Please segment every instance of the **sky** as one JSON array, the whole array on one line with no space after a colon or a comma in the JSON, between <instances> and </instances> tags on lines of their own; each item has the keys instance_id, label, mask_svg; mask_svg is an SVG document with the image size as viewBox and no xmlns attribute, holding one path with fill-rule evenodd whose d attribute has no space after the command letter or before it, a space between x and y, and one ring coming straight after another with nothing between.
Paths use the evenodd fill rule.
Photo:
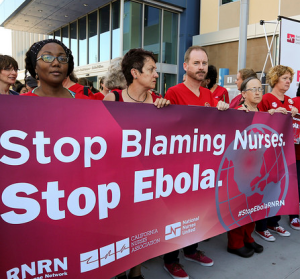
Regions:
<instances>
[{"instance_id":1,"label":"sky","mask_svg":"<svg viewBox=\"0 0 300 279\"><path fill-rule=\"evenodd\" d=\"M1 42L6 42L0 44L0 54L7 55L12 55L12 48L11 35L11 31L10 29L6 29L2 27L0 27L0 34ZM1 2L1 0L0 0L0 4Z\"/></svg>"}]
</instances>

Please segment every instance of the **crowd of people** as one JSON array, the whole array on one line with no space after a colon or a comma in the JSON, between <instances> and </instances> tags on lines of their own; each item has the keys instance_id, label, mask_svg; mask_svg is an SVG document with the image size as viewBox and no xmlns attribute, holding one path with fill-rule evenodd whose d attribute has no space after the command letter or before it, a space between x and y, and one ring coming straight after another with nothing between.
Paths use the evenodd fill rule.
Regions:
<instances>
[{"instance_id":1,"label":"crowd of people","mask_svg":"<svg viewBox=\"0 0 300 279\"><path fill-rule=\"evenodd\" d=\"M285 94L290 86L295 72L288 66L278 65L271 68L267 76L267 80L272 89L271 93L263 94L262 85L255 72L251 69L240 69L237 74L236 84L240 93L229 103L228 91L217 84L217 69L212 65L208 65L208 55L205 49L199 46L192 46L186 51L183 66L186 73L183 78L183 82L168 88L164 98L154 90L158 76L155 57L152 52L141 49L130 49L123 58L114 59L111 63L106 76L100 79L100 91L96 90L93 85L85 78L77 79L73 72L74 62L72 52L61 42L54 39L49 39L34 43L26 53L25 64L28 75L25 79L25 84L17 83L18 64L14 58L6 55L0 55L0 93L8 95L72 98L137 103L143 103L154 104L158 109L174 104L181 105L208 106L223 111L232 108L246 112L252 112L265 111L271 114L278 113L296 115L300 106L300 89L298 89L297 96L293 100ZM262 245L255 242L251 234L254 232L265 241L275 241L274 233L287 238L291 234L279 224L280 216L275 216L242 226L228 232L228 240L227 251L245 258L250 257L255 253L262 253L264 249ZM164 254L164 269L175 279L189 279L188 275L179 262L179 250ZM198 242L183 248L184 259L209 267L215 262L198 249ZM124 271L115 278L124 279L131 278L139 279L144 278L141 272L141 264L131 268L128 274ZM300 230L299 215L290 215L290 225L292 229ZM300 146L295 144L297 171L300 175Z\"/></svg>"}]
</instances>

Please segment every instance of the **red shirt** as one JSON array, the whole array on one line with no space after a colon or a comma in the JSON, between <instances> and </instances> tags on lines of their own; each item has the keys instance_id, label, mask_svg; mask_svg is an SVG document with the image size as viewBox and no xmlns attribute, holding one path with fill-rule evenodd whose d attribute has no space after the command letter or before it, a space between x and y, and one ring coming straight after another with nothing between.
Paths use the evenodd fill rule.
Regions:
<instances>
[{"instance_id":1,"label":"red shirt","mask_svg":"<svg viewBox=\"0 0 300 279\"><path fill-rule=\"evenodd\" d=\"M77 83L75 83L75 84L68 88L71 91L77 94L81 94L84 95L84 86ZM88 90L88 97L91 97L89 98L94 99L94 95L90 90L89 88ZM74 97L77 98L81 98L79 97Z\"/></svg>"},{"instance_id":2,"label":"red shirt","mask_svg":"<svg viewBox=\"0 0 300 279\"><path fill-rule=\"evenodd\" d=\"M229 104L229 97L227 89L221 86L217 86L217 87L214 92L212 92L213 97L218 101L223 101Z\"/></svg>"},{"instance_id":3,"label":"red shirt","mask_svg":"<svg viewBox=\"0 0 300 279\"><path fill-rule=\"evenodd\" d=\"M122 90L116 89L118 90L111 90L111 92L115 92L114 91L119 95L119 100L117 101L122 102L124 102L122 95ZM161 98L161 95L157 95L153 92L151 92L152 100L153 98L153 103L154 103L156 99Z\"/></svg>"},{"instance_id":4,"label":"red shirt","mask_svg":"<svg viewBox=\"0 0 300 279\"><path fill-rule=\"evenodd\" d=\"M75 94L73 91L73 95L74 94L76 99L90 99L90 98L82 94ZM19 95L22 96L35 96L39 97L40 96L31 91L27 92Z\"/></svg>"},{"instance_id":5,"label":"red shirt","mask_svg":"<svg viewBox=\"0 0 300 279\"><path fill-rule=\"evenodd\" d=\"M166 99L170 100L171 104L184 105L193 105L200 106L215 107L217 104L217 100L213 98L213 97L211 93L207 88L202 87L198 88L200 89L200 95L199 97L197 96L189 89L182 83L181 83L177 85L169 88L166 93L165 98Z\"/></svg>"},{"instance_id":6,"label":"red shirt","mask_svg":"<svg viewBox=\"0 0 300 279\"><path fill-rule=\"evenodd\" d=\"M242 94L239 94L236 96L231 100L229 108L234 108L240 104L242 96Z\"/></svg>"},{"instance_id":7,"label":"red shirt","mask_svg":"<svg viewBox=\"0 0 300 279\"><path fill-rule=\"evenodd\" d=\"M279 107L283 107L290 111L294 105L294 100L289 97L285 95L284 96L284 102L282 103L277 97L270 93L268 93L263 96L262 100L258 105L259 110L262 111L267 111L271 109L276 109Z\"/></svg>"},{"instance_id":8,"label":"red shirt","mask_svg":"<svg viewBox=\"0 0 300 279\"><path fill-rule=\"evenodd\" d=\"M94 94L92 98L96 100L103 100L105 96L100 92L98 92Z\"/></svg>"},{"instance_id":9,"label":"red shirt","mask_svg":"<svg viewBox=\"0 0 300 279\"><path fill-rule=\"evenodd\" d=\"M300 114L300 97L295 97L291 99L294 101L294 105L298 110Z\"/></svg>"},{"instance_id":10,"label":"red shirt","mask_svg":"<svg viewBox=\"0 0 300 279\"><path fill-rule=\"evenodd\" d=\"M275 109L279 107L283 107L287 109L289 111L291 111L292 107L295 106L294 100L284 94L284 102L281 102L277 97L270 93L268 93L264 95L262 100L258 105L259 110L262 111L267 111L270 109ZM299 145L295 145L296 156L296 160L300 160L300 147Z\"/></svg>"}]
</instances>

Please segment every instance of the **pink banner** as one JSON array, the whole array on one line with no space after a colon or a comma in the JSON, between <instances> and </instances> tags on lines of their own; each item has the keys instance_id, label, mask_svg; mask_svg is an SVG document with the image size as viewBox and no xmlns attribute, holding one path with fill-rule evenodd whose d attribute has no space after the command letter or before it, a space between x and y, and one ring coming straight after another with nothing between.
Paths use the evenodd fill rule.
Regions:
<instances>
[{"instance_id":1,"label":"pink banner","mask_svg":"<svg viewBox=\"0 0 300 279\"><path fill-rule=\"evenodd\" d=\"M250 222L274 215L298 214L299 207L292 123L290 115L245 112L232 110L221 112L214 108L171 105L162 109L156 109L153 105L83 100L6 96L1 96L0 150L1 186L0 218L1 226L1 250L0 278L18 279L23 278L109 278L148 259L214 236Z\"/></svg>"}]
</instances>

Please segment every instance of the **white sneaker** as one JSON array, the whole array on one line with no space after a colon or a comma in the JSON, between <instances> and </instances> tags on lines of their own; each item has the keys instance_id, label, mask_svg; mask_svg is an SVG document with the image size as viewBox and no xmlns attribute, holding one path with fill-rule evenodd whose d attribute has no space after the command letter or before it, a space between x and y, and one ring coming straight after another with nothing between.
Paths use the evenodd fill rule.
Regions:
<instances>
[{"instance_id":1,"label":"white sneaker","mask_svg":"<svg viewBox=\"0 0 300 279\"><path fill-rule=\"evenodd\" d=\"M300 222L299 218L293 218L290 222L290 226L294 229L296 230L300 230Z\"/></svg>"},{"instance_id":2,"label":"white sneaker","mask_svg":"<svg viewBox=\"0 0 300 279\"><path fill-rule=\"evenodd\" d=\"M276 240L276 239L268 230L262 231L256 231L255 229L255 233L265 240L268 241L272 242Z\"/></svg>"},{"instance_id":3,"label":"white sneaker","mask_svg":"<svg viewBox=\"0 0 300 279\"><path fill-rule=\"evenodd\" d=\"M276 227L272 227L268 226L268 230L269 228L270 230L275 232L282 236L288 237L289 235L290 237L290 232L286 231L283 227L280 226Z\"/></svg>"}]
</instances>

